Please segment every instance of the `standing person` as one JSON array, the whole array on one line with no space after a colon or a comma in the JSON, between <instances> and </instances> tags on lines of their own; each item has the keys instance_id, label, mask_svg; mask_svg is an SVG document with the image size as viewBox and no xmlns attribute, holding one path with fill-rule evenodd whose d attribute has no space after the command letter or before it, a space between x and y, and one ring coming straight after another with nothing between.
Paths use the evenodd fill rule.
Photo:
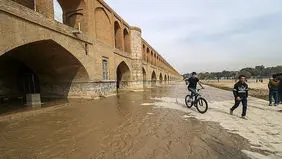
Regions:
<instances>
[{"instance_id":1,"label":"standing person","mask_svg":"<svg viewBox=\"0 0 282 159\"><path fill-rule=\"evenodd\" d=\"M243 106L242 114L242 118L245 119L246 119L247 106L248 90L248 86L246 82L246 77L244 75L240 75L239 77L239 81L234 85L233 93L235 98L235 102L234 106L230 109L230 114L233 115L233 111L240 105L241 101Z\"/></svg>"},{"instance_id":2,"label":"standing person","mask_svg":"<svg viewBox=\"0 0 282 159\"><path fill-rule=\"evenodd\" d=\"M279 75L274 74L273 76L272 74L272 79L270 79L268 84L269 92L269 106L272 106L273 97L274 99L274 104L275 106L279 105L280 101L279 100L279 86L280 82L278 76Z\"/></svg>"},{"instance_id":3,"label":"standing person","mask_svg":"<svg viewBox=\"0 0 282 159\"><path fill-rule=\"evenodd\" d=\"M277 79L278 78L280 82L279 83L278 94L279 92L279 102L280 100L282 104L282 73L281 73L277 75Z\"/></svg>"}]
</instances>

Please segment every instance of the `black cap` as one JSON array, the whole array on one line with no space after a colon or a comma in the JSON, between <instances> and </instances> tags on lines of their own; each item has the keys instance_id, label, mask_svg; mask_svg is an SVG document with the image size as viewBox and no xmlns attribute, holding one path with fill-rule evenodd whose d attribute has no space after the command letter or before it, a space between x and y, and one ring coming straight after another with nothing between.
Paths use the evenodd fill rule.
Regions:
<instances>
[{"instance_id":1,"label":"black cap","mask_svg":"<svg viewBox=\"0 0 282 159\"><path fill-rule=\"evenodd\" d=\"M197 73L196 72L192 72L192 75L197 75Z\"/></svg>"}]
</instances>

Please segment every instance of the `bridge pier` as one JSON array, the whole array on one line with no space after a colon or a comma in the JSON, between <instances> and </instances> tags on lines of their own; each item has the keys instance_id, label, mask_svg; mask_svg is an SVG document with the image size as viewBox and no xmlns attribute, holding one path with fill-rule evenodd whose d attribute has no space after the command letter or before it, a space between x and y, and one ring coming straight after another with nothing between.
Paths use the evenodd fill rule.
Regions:
<instances>
[{"instance_id":1,"label":"bridge pier","mask_svg":"<svg viewBox=\"0 0 282 159\"><path fill-rule=\"evenodd\" d=\"M40 13L46 17L50 19L54 19L54 11L53 0L34 0L35 4L35 10Z\"/></svg>"},{"instance_id":2,"label":"bridge pier","mask_svg":"<svg viewBox=\"0 0 282 159\"><path fill-rule=\"evenodd\" d=\"M26 105L36 107L40 107L41 105L41 97L40 93L36 93L32 94L26 94Z\"/></svg>"}]
</instances>

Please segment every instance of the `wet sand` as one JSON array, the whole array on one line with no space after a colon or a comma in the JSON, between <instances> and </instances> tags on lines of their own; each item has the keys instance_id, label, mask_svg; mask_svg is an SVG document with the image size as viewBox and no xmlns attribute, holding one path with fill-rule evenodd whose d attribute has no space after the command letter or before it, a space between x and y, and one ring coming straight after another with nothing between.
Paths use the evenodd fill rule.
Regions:
<instances>
[{"instance_id":1,"label":"wet sand","mask_svg":"<svg viewBox=\"0 0 282 159\"><path fill-rule=\"evenodd\" d=\"M157 107L158 98L168 97L172 98L179 97L178 88L173 85L162 87L147 90L143 92L122 92L118 95L96 100L70 100L67 104L30 112L24 112L16 118L12 118L18 114L9 115L10 117L0 117L0 158L20 158L29 159L38 158L51 159L56 158L85 159L92 158L145 159L200 158L220 158L224 159L233 158L249 158L241 150L259 151L251 147L247 140L240 136L223 129L218 123L198 120L191 114L191 110L185 112L172 109L161 109Z\"/></svg>"}]
</instances>

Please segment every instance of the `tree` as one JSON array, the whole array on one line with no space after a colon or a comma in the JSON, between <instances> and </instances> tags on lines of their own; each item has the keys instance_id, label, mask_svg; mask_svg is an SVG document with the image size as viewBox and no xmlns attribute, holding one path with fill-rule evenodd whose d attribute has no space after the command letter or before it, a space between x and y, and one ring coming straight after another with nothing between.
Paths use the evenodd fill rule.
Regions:
<instances>
[{"instance_id":1,"label":"tree","mask_svg":"<svg viewBox=\"0 0 282 159\"><path fill-rule=\"evenodd\" d=\"M229 71L225 70L221 72L211 72L199 73L199 78L202 79L219 79L223 77L228 78L235 78L239 76L240 75L244 75L249 78L254 77L258 78L257 77L261 78L266 77L271 77L273 74L282 73L282 66L270 67L266 67L262 65L260 66L255 66L255 68L251 68L251 67L244 68L239 71ZM185 76L189 76L189 74L184 74Z\"/></svg>"},{"instance_id":2,"label":"tree","mask_svg":"<svg viewBox=\"0 0 282 159\"><path fill-rule=\"evenodd\" d=\"M239 75L243 75L247 77L247 78L251 78L252 74L248 71L244 69L242 69L239 73Z\"/></svg>"}]
</instances>

